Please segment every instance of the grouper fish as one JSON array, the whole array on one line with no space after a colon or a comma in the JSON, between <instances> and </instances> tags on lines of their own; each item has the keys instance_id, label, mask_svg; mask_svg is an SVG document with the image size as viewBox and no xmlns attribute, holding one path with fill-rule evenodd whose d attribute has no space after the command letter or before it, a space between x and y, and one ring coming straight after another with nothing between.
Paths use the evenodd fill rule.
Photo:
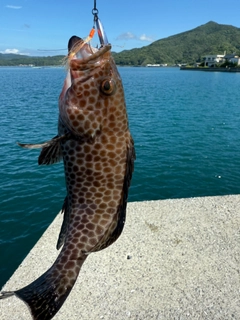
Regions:
<instances>
[{"instance_id":1,"label":"grouper fish","mask_svg":"<svg viewBox=\"0 0 240 320\"><path fill-rule=\"evenodd\" d=\"M57 249L62 248L59 255L53 265L42 275L30 284L23 288L12 292L4 292L0 294L1 299L14 295L24 301L29 308L33 319L38 320L52 319L61 307L72 289L77 278L82 265L90 253L104 249L113 243L120 235L124 227L128 194L135 158L134 144L129 129L123 88L121 79L111 54L111 44L102 44L99 49L93 47L77 36L73 36L69 41L68 67L67 74L59 100L58 135L45 143L35 144L18 144L26 148L42 148L38 161L39 165L56 163L63 158L67 193L62 209L64 219L57 244Z\"/></svg>"}]
</instances>

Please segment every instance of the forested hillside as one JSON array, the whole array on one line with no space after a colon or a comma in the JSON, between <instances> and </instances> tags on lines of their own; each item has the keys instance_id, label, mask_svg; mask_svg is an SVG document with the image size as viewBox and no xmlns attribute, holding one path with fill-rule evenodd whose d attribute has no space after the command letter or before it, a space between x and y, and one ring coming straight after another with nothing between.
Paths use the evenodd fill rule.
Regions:
<instances>
[{"instance_id":1,"label":"forested hillside","mask_svg":"<svg viewBox=\"0 0 240 320\"><path fill-rule=\"evenodd\" d=\"M210 54L224 54L224 50L227 53L235 53L240 55L240 29L233 26L223 25L213 22L208 22L208 23L191 30L156 41L149 45L138 49L126 50L113 55L118 65L139 65L169 63L167 64L189 63L200 62L205 55Z\"/></svg>"},{"instance_id":2,"label":"forested hillside","mask_svg":"<svg viewBox=\"0 0 240 320\"><path fill-rule=\"evenodd\" d=\"M38 57L34 57L21 55L15 54L0 54L0 66L10 66L27 65L31 64L35 66L54 66L61 65L63 60L64 56L58 56Z\"/></svg>"},{"instance_id":3,"label":"forested hillside","mask_svg":"<svg viewBox=\"0 0 240 320\"><path fill-rule=\"evenodd\" d=\"M200 62L205 55L212 54L236 53L236 54L240 55L240 28L228 25L224 25L210 21L210 22L191 30L158 40L149 45L137 49L127 50L117 53L113 53L115 60L118 65L123 65L144 66L147 64L161 64L166 63L171 65L176 64ZM61 65L64 56L42 57L33 57L10 54L0 54L0 66L15 66L21 64L25 65L32 64L36 66L51 66Z\"/></svg>"}]
</instances>

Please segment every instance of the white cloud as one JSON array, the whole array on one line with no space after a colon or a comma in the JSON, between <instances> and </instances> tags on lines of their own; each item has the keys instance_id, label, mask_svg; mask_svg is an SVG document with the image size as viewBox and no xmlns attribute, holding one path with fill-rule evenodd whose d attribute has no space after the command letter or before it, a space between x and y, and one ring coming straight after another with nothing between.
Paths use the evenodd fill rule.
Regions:
<instances>
[{"instance_id":1,"label":"white cloud","mask_svg":"<svg viewBox=\"0 0 240 320\"><path fill-rule=\"evenodd\" d=\"M137 37L133 34L131 32L127 32L125 33L124 33L120 35L115 39L120 40L126 40L133 39L137 39Z\"/></svg>"},{"instance_id":2,"label":"white cloud","mask_svg":"<svg viewBox=\"0 0 240 320\"><path fill-rule=\"evenodd\" d=\"M143 34L139 37L130 32L125 32L127 33L124 33L120 35L115 39L118 40L135 40L146 41L151 42L155 40L153 38L148 36L145 34Z\"/></svg>"},{"instance_id":3,"label":"white cloud","mask_svg":"<svg viewBox=\"0 0 240 320\"><path fill-rule=\"evenodd\" d=\"M1 53L12 54L10 53L15 54L19 54L19 50L17 49L7 49Z\"/></svg>"},{"instance_id":4,"label":"white cloud","mask_svg":"<svg viewBox=\"0 0 240 320\"><path fill-rule=\"evenodd\" d=\"M0 53L7 54L15 54L24 55L28 55L28 53L22 53L17 49L7 49L3 51L0 51Z\"/></svg>"},{"instance_id":5,"label":"white cloud","mask_svg":"<svg viewBox=\"0 0 240 320\"><path fill-rule=\"evenodd\" d=\"M143 34L138 38L142 41L146 41L150 42L154 41L154 39L150 37L145 34Z\"/></svg>"},{"instance_id":6,"label":"white cloud","mask_svg":"<svg viewBox=\"0 0 240 320\"><path fill-rule=\"evenodd\" d=\"M6 4L6 8L13 9L20 9L23 7L21 6L7 5Z\"/></svg>"}]
</instances>

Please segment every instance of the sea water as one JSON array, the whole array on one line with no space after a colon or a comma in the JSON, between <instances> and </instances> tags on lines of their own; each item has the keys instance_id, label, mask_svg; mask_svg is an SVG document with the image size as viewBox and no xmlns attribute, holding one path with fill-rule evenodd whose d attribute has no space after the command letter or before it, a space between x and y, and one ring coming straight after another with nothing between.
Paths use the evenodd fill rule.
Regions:
<instances>
[{"instance_id":1,"label":"sea water","mask_svg":"<svg viewBox=\"0 0 240 320\"><path fill-rule=\"evenodd\" d=\"M128 201L137 201L233 194L240 194L240 104L240 73L230 73L181 71L177 68L122 68L118 69L122 77L125 91L130 127L135 143L137 158ZM24 150L17 146L16 142L29 143L43 142L57 135L58 99L66 73L65 68L21 68L0 68L0 195L0 287L4 284L21 262L60 210L66 195L65 182L62 163L49 166L38 166L37 161L39 150Z\"/></svg>"}]
</instances>

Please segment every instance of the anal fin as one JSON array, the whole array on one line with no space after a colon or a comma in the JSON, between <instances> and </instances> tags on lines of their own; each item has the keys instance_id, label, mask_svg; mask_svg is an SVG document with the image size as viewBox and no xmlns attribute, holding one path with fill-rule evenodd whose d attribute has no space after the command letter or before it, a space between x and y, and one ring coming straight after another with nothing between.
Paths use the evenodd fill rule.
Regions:
<instances>
[{"instance_id":1,"label":"anal fin","mask_svg":"<svg viewBox=\"0 0 240 320\"><path fill-rule=\"evenodd\" d=\"M63 221L60 232L56 248L57 248L58 251L64 243L65 242L66 234L68 229L69 221L69 217L68 202L68 198L66 197L64 201L62 209L63 217Z\"/></svg>"}]
</instances>

